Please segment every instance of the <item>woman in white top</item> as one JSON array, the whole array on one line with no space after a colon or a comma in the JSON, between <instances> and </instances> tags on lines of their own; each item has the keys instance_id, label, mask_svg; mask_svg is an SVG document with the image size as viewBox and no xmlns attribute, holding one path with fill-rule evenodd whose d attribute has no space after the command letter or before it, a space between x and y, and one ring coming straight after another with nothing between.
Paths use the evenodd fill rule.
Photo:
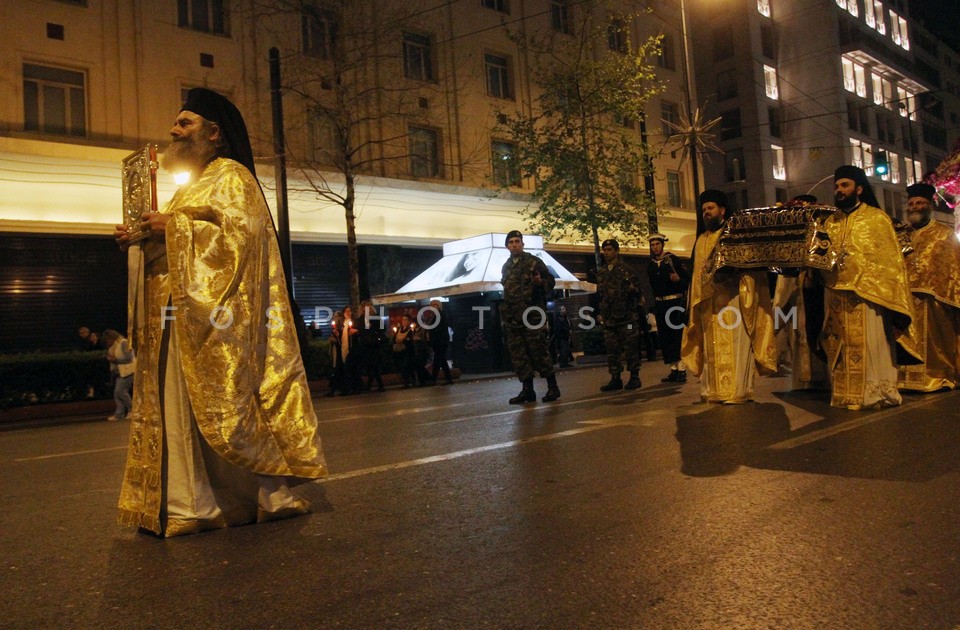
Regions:
<instances>
[{"instance_id":1,"label":"woman in white top","mask_svg":"<svg viewBox=\"0 0 960 630\"><path fill-rule=\"evenodd\" d=\"M113 392L116 409L113 415L107 418L108 421L117 421L125 419L132 406L132 400L131 395L133 383L133 377L136 367L135 357L127 339L114 330L108 329L103 332L102 339L107 351L107 358L110 363L111 374L115 378Z\"/></svg>"}]
</instances>

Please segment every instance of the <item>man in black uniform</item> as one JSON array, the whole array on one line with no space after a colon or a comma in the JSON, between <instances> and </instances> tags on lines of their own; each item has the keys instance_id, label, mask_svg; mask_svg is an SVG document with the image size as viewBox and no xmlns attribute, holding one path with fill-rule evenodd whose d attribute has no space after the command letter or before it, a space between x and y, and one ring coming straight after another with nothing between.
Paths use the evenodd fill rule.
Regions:
<instances>
[{"instance_id":1,"label":"man in black uniform","mask_svg":"<svg viewBox=\"0 0 960 630\"><path fill-rule=\"evenodd\" d=\"M685 264L674 255L664 250L664 244L668 239L662 234L653 234L648 237L651 258L647 268L650 282L655 298L654 310L657 323L657 327L664 363L671 366L670 375L662 379L663 382L686 382L686 371L681 358L681 346L683 327L686 321L686 291L690 276Z\"/></svg>"}]
</instances>

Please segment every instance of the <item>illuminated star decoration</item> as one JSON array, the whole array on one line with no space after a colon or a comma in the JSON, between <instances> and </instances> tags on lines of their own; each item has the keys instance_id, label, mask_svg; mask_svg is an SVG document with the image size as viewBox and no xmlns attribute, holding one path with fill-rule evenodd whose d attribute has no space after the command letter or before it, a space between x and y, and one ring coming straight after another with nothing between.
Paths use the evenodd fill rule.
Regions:
<instances>
[{"instance_id":1,"label":"illuminated star decoration","mask_svg":"<svg viewBox=\"0 0 960 630\"><path fill-rule=\"evenodd\" d=\"M723 154L723 151L712 142L717 135L709 132L723 119L719 117L709 121L704 121L703 111L698 107L691 117L688 111L681 115L678 124L664 120L663 122L676 133L671 134L667 141L681 149L681 157L678 167L683 165L685 161L695 151L703 152L707 150L713 150Z\"/></svg>"}]
</instances>

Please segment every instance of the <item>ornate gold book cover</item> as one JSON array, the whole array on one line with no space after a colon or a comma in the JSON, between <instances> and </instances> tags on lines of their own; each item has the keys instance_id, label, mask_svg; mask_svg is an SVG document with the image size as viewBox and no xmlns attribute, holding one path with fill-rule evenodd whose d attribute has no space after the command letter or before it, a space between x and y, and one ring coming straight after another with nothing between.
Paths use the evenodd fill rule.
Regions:
<instances>
[{"instance_id":1,"label":"ornate gold book cover","mask_svg":"<svg viewBox=\"0 0 960 630\"><path fill-rule=\"evenodd\" d=\"M146 212L155 212L157 208L156 172L158 167L157 158L157 146L149 143L136 152L132 153L122 160L122 185L123 189L122 212L123 223L129 227L130 242L137 242L150 235L141 229L141 215Z\"/></svg>"}]
</instances>

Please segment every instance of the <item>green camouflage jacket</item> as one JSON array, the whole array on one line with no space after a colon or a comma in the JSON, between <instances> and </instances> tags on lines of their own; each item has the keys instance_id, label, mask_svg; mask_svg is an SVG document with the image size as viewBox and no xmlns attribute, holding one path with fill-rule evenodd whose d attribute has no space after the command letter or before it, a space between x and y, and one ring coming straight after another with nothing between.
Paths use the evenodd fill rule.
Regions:
<instances>
[{"instance_id":1,"label":"green camouflage jacket","mask_svg":"<svg viewBox=\"0 0 960 630\"><path fill-rule=\"evenodd\" d=\"M599 307L601 315L605 324L615 324L631 322L637 319L637 304L641 294L639 281L637 276L631 268L618 258L611 270L607 268L607 263L602 264L597 274L598 280Z\"/></svg>"},{"instance_id":2,"label":"green camouflage jacket","mask_svg":"<svg viewBox=\"0 0 960 630\"><path fill-rule=\"evenodd\" d=\"M541 259L526 252L522 252L515 263L512 256L502 266L503 301L500 306L501 320L504 324L523 325L523 312L532 305L546 310L547 298L555 286L555 280ZM527 319L533 324L539 323L539 315L532 314ZM532 278L538 272L542 281L536 284Z\"/></svg>"}]
</instances>

